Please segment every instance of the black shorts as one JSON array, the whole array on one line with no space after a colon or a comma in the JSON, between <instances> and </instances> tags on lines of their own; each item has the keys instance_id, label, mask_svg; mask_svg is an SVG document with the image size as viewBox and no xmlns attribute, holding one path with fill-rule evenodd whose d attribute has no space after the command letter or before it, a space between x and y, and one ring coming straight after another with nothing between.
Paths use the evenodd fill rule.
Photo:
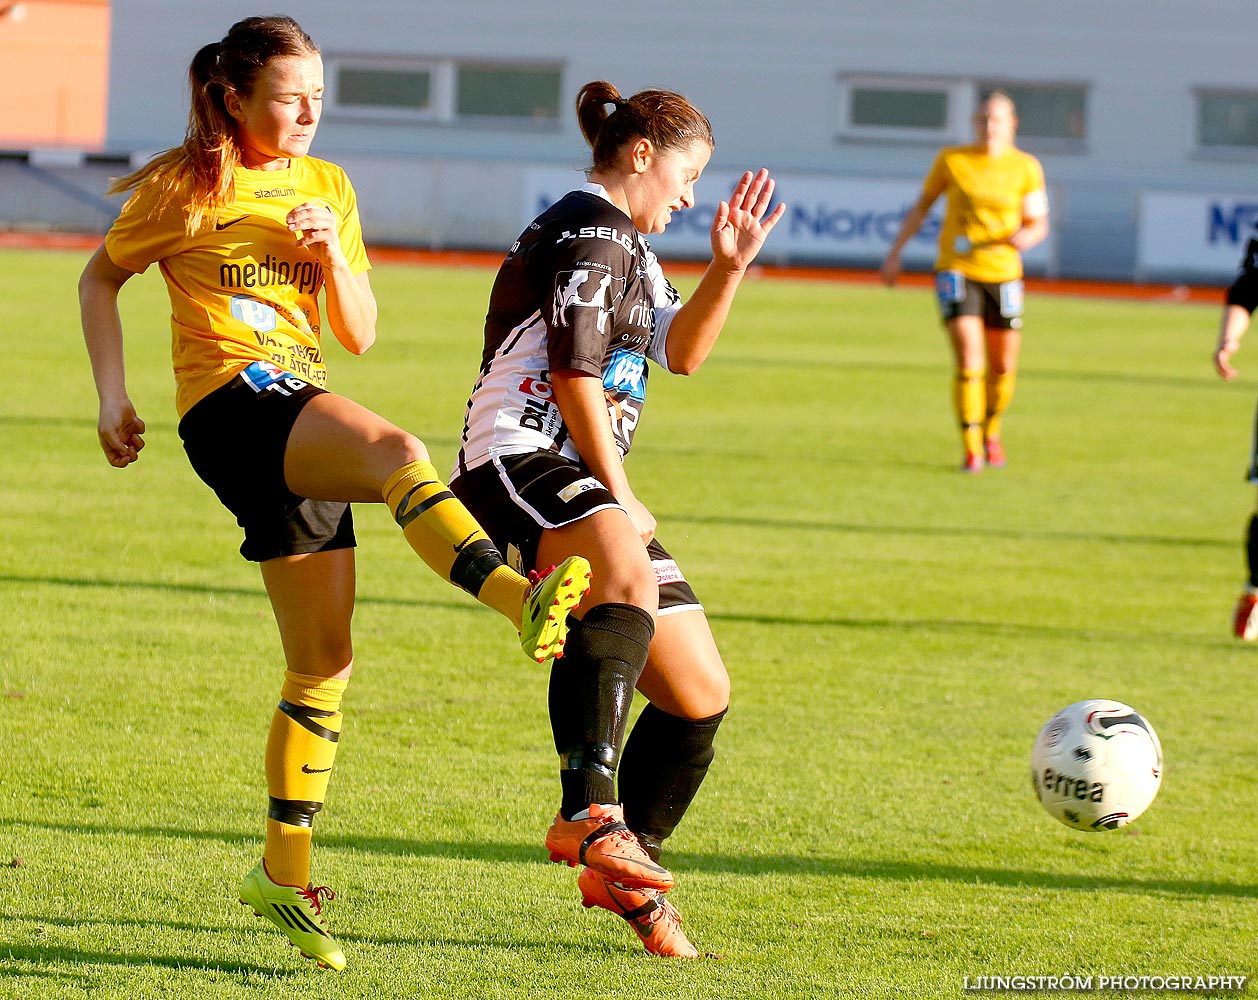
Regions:
<instances>
[{"instance_id":1,"label":"black shorts","mask_svg":"<svg viewBox=\"0 0 1258 1000\"><path fill-rule=\"evenodd\" d=\"M193 469L237 520L246 533L239 552L248 560L260 562L282 556L354 547L355 539L349 503L308 500L289 491L282 472L287 439L303 406L323 390L266 363L254 362L226 384L197 402L181 419L178 430Z\"/></svg>"},{"instance_id":2,"label":"black shorts","mask_svg":"<svg viewBox=\"0 0 1258 1000\"><path fill-rule=\"evenodd\" d=\"M462 474L450 482L450 488L476 518L509 564L521 574L536 568L537 550L543 531L571 524L601 510L620 507L611 492L583 466L551 452L539 451L522 455L501 457ZM646 546L659 588L659 614L703 608L674 560L655 538Z\"/></svg>"},{"instance_id":3,"label":"black shorts","mask_svg":"<svg viewBox=\"0 0 1258 1000\"><path fill-rule=\"evenodd\" d=\"M1247 479L1252 484L1258 485L1258 412L1256 412L1253 436L1251 440L1251 449L1249 465L1247 472Z\"/></svg>"},{"instance_id":4,"label":"black shorts","mask_svg":"<svg viewBox=\"0 0 1258 1000\"><path fill-rule=\"evenodd\" d=\"M961 316L981 316L987 329L1014 330L1021 328L1024 308L1024 287L1021 279L997 283L988 283L969 280L961 271L941 271L935 273L935 288L942 319L945 323Z\"/></svg>"}]
</instances>

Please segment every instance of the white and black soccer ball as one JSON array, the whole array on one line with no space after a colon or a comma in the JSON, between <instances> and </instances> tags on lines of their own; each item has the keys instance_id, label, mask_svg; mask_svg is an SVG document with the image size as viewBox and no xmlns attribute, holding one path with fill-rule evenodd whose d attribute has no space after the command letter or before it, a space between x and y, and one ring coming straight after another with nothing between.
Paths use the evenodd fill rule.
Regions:
<instances>
[{"instance_id":1,"label":"white and black soccer ball","mask_svg":"<svg viewBox=\"0 0 1258 1000\"><path fill-rule=\"evenodd\" d=\"M1064 707L1045 724L1035 740L1030 756L1032 783L1038 799L1049 814L1067 826L1084 831L1114 830L1133 821L1149 807L1159 790L1163 772L1163 757L1160 742L1150 723L1127 704L1096 698Z\"/></svg>"}]
</instances>

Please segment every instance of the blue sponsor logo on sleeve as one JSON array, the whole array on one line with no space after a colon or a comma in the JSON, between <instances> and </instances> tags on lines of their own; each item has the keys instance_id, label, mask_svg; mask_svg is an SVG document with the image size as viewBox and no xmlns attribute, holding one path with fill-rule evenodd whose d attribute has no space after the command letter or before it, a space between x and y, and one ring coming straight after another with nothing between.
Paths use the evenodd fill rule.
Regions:
<instances>
[{"instance_id":1,"label":"blue sponsor logo on sleeve","mask_svg":"<svg viewBox=\"0 0 1258 1000\"><path fill-rule=\"evenodd\" d=\"M617 394L629 397L640 402L645 399L646 383L646 360L644 355L618 347L613 353L604 373L603 382L605 389Z\"/></svg>"}]
</instances>

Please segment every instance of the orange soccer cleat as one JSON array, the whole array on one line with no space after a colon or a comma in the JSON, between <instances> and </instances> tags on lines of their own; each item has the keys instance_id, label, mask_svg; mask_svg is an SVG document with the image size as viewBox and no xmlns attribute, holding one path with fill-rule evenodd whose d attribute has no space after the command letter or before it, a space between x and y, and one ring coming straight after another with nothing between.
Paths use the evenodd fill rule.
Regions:
<instances>
[{"instance_id":1,"label":"orange soccer cleat","mask_svg":"<svg viewBox=\"0 0 1258 1000\"><path fill-rule=\"evenodd\" d=\"M1005 468L1007 464L1007 457L1001 440L995 436L986 440L985 444L986 462L988 467L999 469Z\"/></svg>"},{"instance_id":2,"label":"orange soccer cleat","mask_svg":"<svg viewBox=\"0 0 1258 1000\"><path fill-rule=\"evenodd\" d=\"M624 823L621 805L590 804L588 818L565 820L558 814L547 834L545 842L551 860L572 866L585 865L621 884L631 888L667 891L674 883L672 874L654 862Z\"/></svg>"},{"instance_id":3,"label":"orange soccer cleat","mask_svg":"<svg viewBox=\"0 0 1258 1000\"><path fill-rule=\"evenodd\" d=\"M1253 640L1258 637L1258 594L1246 591L1241 596L1236 606L1233 616L1233 632L1236 637L1243 640Z\"/></svg>"},{"instance_id":4,"label":"orange soccer cleat","mask_svg":"<svg viewBox=\"0 0 1258 1000\"><path fill-rule=\"evenodd\" d=\"M687 938L680 926L682 918L675 908L659 890L628 888L611 881L593 869L587 867L582 872L578 880L583 906L604 908L620 916L629 923L649 953L665 957L698 958L700 953Z\"/></svg>"}]
</instances>

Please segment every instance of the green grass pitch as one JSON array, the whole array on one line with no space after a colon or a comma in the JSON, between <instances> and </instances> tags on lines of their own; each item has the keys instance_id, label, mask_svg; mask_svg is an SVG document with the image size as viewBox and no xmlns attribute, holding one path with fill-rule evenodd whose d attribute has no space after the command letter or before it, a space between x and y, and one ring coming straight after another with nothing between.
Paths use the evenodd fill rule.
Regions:
<instances>
[{"instance_id":1,"label":"green grass pitch","mask_svg":"<svg viewBox=\"0 0 1258 1000\"><path fill-rule=\"evenodd\" d=\"M573 871L546 863L541 841L558 794L545 707L546 673L521 657L508 625L423 569L380 506L361 508L356 663L336 775L316 828L315 877L338 891L329 920L350 961L341 976L319 971L235 901L237 882L260 854L265 798L261 753L283 666L257 569L237 557L238 529L189 469L175 431L166 298L155 268L123 291L131 393L150 430L141 463L123 472L107 467L95 442L95 398L76 318L81 253L0 252L0 453L0 998L666 998L959 997L978 976L1254 974L1258 924L1256 720L1258 652L1229 638L1229 613L1244 576L1241 538L1254 491L1243 482L1258 373L1258 344L1241 353L1238 384L1221 384L1210 369L1216 307L1032 297L1018 391L1006 425L1009 469L963 477L950 405L950 361L928 291L749 279L713 358L693 379L657 376L628 471L707 607L733 679L734 698L708 782L669 847L677 903L693 941L716 957L693 963L650 960L616 917L580 908ZM418 433L448 469L476 364L491 270L377 267L372 278L381 308L379 343L361 360L329 345L332 386ZM1167 771L1159 799L1129 830L1088 836L1056 824L1032 798L1027 759L1036 731L1059 706L1091 696L1126 700L1150 719L1164 743Z\"/></svg>"}]
</instances>

